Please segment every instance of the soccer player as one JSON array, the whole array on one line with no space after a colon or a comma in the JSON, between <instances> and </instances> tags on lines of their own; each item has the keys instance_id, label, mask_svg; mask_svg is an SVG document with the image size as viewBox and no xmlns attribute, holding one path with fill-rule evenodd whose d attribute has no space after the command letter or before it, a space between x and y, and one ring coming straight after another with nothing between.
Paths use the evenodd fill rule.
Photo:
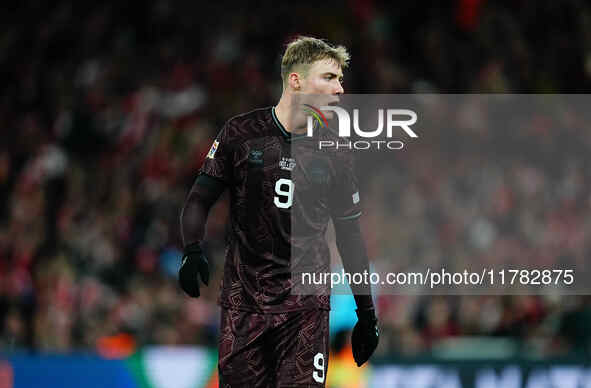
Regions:
<instances>
[{"instance_id":1,"label":"soccer player","mask_svg":"<svg viewBox=\"0 0 591 388\"><path fill-rule=\"evenodd\" d=\"M350 155L343 153L322 154L311 146L311 138L306 135L306 116L298 104L308 96L325 96L324 103L335 103L344 91L342 85L343 69L348 66L349 55L343 46L335 47L322 40L310 37L299 37L288 45L282 59L283 92L277 106L259 109L237 116L227 121L213 144L181 211L181 231L184 253L178 279L182 288L191 297L199 297L200 281L207 285L209 280L208 261L201 248L208 211L226 188L230 191L231 204L230 215L231 226L219 302L221 306L221 330L219 344L219 369L220 387L324 387L328 360L329 334L329 292L307 294L295 292L297 277L294 273L308 269L320 273L329 271L329 250L325 235L329 221L333 219L337 245L346 271L350 273L368 271L368 260L359 225L360 207L359 193ZM360 366L368 360L378 344L377 322L369 285L353 286L358 320L351 335L354 360ZM335 138L330 130L316 128L319 138Z\"/></svg>"}]
</instances>

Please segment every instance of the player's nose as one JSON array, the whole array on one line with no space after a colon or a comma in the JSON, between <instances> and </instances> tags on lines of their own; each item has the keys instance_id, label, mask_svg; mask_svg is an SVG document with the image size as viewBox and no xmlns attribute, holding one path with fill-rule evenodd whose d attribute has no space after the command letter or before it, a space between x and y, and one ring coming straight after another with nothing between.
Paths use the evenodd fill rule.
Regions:
<instances>
[{"instance_id":1,"label":"player's nose","mask_svg":"<svg viewBox=\"0 0 591 388\"><path fill-rule=\"evenodd\" d=\"M335 93L336 94L344 94L344 90L341 84L339 83L338 82L337 87Z\"/></svg>"}]
</instances>

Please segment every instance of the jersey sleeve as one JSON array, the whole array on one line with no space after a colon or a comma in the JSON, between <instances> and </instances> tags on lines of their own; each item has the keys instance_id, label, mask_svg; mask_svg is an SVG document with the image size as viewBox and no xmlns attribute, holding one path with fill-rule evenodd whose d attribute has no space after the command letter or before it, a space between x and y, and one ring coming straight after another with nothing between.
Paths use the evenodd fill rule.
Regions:
<instances>
[{"instance_id":1,"label":"jersey sleeve","mask_svg":"<svg viewBox=\"0 0 591 388\"><path fill-rule=\"evenodd\" d=\"M226 185L230 185L233 181L233 170L232 166L233 160L233 149L230 137L230 123L227 122L217 136L211 146L199 171L199 172L222 180Z\"/></svg>"},{"instance_id":2,"label":"jersey sleeve","mask_svg":"<svg viewBox=\"0 0 591 388\"><path fill-rule=\"evenodd\" d=\"M336 178L333 186L330 191L330 202L329 206L331 210L331 215L334 220L342 220L358 218L362 214L360 200L359 188L354 166L354 160L352 155L346 155L336 166Z\"/></svg>"}]
</instances>

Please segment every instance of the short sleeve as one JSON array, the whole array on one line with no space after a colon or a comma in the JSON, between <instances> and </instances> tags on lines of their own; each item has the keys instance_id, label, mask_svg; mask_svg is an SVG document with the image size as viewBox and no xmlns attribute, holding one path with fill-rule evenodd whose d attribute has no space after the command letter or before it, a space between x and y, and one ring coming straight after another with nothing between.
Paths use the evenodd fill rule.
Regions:
<instances>
[{"instance_id":1,"label":"short sleeve","mask_svg":"<svg viewBox=\"0 0 591 388\"><path fill-rule=\"evenodd\" d=\"M356 177L354 160L352 155L347 155L336 164L336 178L333 186L330 191L330 203L331 215L334 220L342 220L358 218L362 214L360 200L360 196L357 177Z\"/></svg>"},{"instance_id":2,"label":"short sleeve","mask_svg":"<svg viewBox=\"0 0 591 388\"><path fill-rule=\"evenodd\" d=\"M199 172L219 179L227 184L231 184L233 171L232 165L233 153L229 134L230 124L226 123L213 142L199 171Z\"/></svg>"}]
</instances>

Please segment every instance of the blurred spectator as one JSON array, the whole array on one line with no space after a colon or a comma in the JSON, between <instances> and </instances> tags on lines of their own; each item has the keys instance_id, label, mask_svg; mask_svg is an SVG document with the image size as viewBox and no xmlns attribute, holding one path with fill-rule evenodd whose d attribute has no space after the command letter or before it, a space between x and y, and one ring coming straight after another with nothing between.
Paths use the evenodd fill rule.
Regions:
<instances>
[{"instance_id":1,"label":"blurred spectator","mask_svg":"<svg viewBox=\"0 0 591 388\"><path fill-rule=\"evenodd\" d=\"M311 33L349 46L352 52L352 67L347 74L347 92L586 92L591 76L591 7L584 1L489 2L485 0L396 4L377 1L349 1L346 6L315 3L315 12L295 6L183 2L149 1L139 8L119 1L91 5L61 1L49 3L24 2L0 16L4 32L0 41L0 62L5 86L0 92L0 120L4 127L0 155L0 341L2 348L34 347L39 350L63 352L83 348L126 350L149 343L214 345L218 315L216 287L207 287L199 300L190 300L178 290L175 275L180 259L178 213L208 147L224 121L235 114L275 103L280 89L278 54L283 43L298 33ZM591 201L587 170L591 136L580 132L567 152L553 152L558 137L541 118L518 135L552 165L527 163L521 158L519 144L503 153L505 164L481 165L477 174L469 168L477 158L467 151L453 157L425 151L402 160L396 188L382 187L389 165L365 178L369 210L364 225L372 256L378 261L391 251L401 258L391 270L405 268L411 260L430 260L445 251L461 263L494 251L507 257L552 264L562 255L583 263L591 249L588 229ZM443 338L464 335L510 336L542 354L590 350L584 322L589 322L589 304L585 298L552 298L532 296L428 298L382 296L379 302L382 330L381 353L422 354ZM208 226L208 249L214 263L213 284L219 284L227 201L217 206ZM496 136L490 128L471 125L479 107L466 106L454 131L473 141ZM226 15L228 6L233 10L221 28L213 15ZM371 208L371 202L393 207L386 212ZM339 22L326 23L324 8ZM398 208L386 199L396 196ZM476 207L485 211L474 217Z\"/></svg>"}]
</instances>

